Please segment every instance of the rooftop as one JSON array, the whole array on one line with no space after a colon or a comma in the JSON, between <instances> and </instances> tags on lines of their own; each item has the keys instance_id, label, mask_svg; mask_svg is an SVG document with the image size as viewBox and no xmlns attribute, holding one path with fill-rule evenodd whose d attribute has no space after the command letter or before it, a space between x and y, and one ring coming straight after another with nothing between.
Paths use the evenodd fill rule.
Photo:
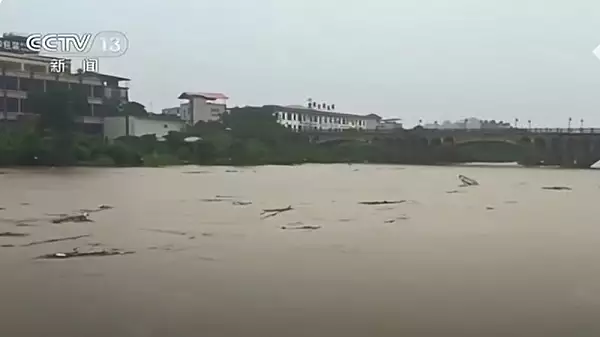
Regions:
<instances>
[{"instance_id":1,"label":"rooftop","mask_svg":"<svg viewBox=\"0 0 600 337\"><path fill-rule=\"evenodd\" d=\"M218 99L226 100L230 98L221 93L217 93L195 92L184 92L177 98L181 99L202 98L206 99L207 100L220 100Z\"/></svg>"},{"instance_id":2,"label":"rooftop","mask_svg":"<svg viewBox=\"0 0 600 337\"><path fill-rule=\"evenodd\" d=\"M96 72L84 72L80 75L99 78L107 80L126 81L130 81L130 79L128 78L106 74L104 74Z\"/></svg>"},{"instance_id":3,"label":"rooftop","mask_svg":"<svg viewBox=\"0 0 600 337\"><path fill-rule=\"evenodd\" d=\"M21 60L27 60L38 61L49 62L56 58L45 56L44 56L34 53L23 53L11 51L0 49L0 56L13 58Z\"/></svg>"}]
</instances>

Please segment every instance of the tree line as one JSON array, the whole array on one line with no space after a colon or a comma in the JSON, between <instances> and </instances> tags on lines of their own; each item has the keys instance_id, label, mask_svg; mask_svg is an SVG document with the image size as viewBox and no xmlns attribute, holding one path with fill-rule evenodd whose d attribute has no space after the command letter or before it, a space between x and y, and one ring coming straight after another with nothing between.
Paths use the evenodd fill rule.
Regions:
<instances>
[{"instance_id":1,"label":"tree line","mask_svg":"<svg viewBox=\"0 0 600 337\"><path fill-rule=\"evenodd\" d=\"M430 144L417 137L407 137L400 139L384 139L367 142L358 141L323 144L312 143L306 134L295 132L279 124L270 108L246 107L232 109L217 122L200 122L181 132L172 132L159 140L154 134L140 137L127 136L108 142L100 135L90 135L83 132L76 120L78 116L87 114L87 96L72 90L52 90L47 92L31 93L29 99L32 109L40 117L14 125L3 125L0 130L0 165L26 165L59 166L81 165L88 166L154 166L188 164L211 165L288 165L306 163L365 163L432 164L474 161L473 150L465 151L455 147ZM142 104L132 102L120 108L115 105L108 112L112 115L130 115L141 116L148 114ZM189 142L190 137L197 137L197 141ZM485 149L478 151L490 154Z\"/></svg>"}]
</instances>

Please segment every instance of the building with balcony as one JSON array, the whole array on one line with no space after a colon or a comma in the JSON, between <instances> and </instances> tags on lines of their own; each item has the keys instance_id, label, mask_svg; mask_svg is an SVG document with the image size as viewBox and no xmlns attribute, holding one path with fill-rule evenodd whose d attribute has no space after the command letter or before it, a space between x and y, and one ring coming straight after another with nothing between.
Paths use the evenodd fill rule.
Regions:
<instances>
[{"instance_id":1,"label":"building with balcony","mask_svg":"<svg viewBox=\"0 0 600 337\"><path fill-rule=\"evenodd\" d=\"M187 100L188 102L182 104L178 107L163 109L163 113L180 116L179 117L189 125L193 125L201 121L205 122L214 121L219 121L221 117L227 110L226 102L229 98L225 95L220 93L185 92L184 92L178 98L183 100Z\"/></svg>"},{"instance_id":2,"label":"building with balcony","mask_svg":"<svg viewBox=\"0 0 600 337\"><path fill-rule=\"evenodd\" d=\"M296 105L288 106L275 106L266 106L264 107L273 109L279 123L295 131L312 131L316 130L325 131L340 131L352 129L361 130L376 130L382 118L375 114L363 115L335 112L330 110L324 110Z\"/></svg>"},{"instance_id":3,"label":"building with balcony","mask_svg":"<svg viewBox=\"0 0 600 337\"><path fill-rule=\"evenodd\" d=\"M28 94L32 92L45 92L52 89L73 89L87 94L88 98L89 108L84 117L84 123L101 124L104 116L111 114L117 104L129 101L127 86L122 82L129 82L127 78L92 72L86 72L70 73L70 61L66 60L66 71L62 73L51 73L51 64L53 58L43 56L23 49L22 44L23 37L7 35L5 33L0 44L0 122L13 121L24 115L34 113L28 101Z\"/></svg>"}]
</instances>

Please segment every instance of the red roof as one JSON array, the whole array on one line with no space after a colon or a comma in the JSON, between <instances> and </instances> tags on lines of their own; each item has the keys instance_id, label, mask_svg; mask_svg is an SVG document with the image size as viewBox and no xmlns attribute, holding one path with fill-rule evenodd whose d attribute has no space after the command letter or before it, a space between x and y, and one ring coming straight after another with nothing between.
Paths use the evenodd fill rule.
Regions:
<instances>
[{"instance_id":1,"label":"red roof","mask_svg":"<svg viewBox=\"0 0 600 337\"><path fill-rule=\"evenodd\" d=\"M177 98L182 99L188 99L196 97L204 98L208 100L216 100L221 99L226 100L230 98L221 93L216 93L194 92L184 92Z\"/></svg>"}]
</instances>

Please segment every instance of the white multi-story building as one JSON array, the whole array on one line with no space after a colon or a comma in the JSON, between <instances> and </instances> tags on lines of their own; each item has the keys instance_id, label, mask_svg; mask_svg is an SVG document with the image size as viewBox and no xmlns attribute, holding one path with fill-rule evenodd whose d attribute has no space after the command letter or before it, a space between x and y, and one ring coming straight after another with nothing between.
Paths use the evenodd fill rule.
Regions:
<instances>
[{"instance_id":1,"label":"white multi-story building","mask_svg":"<svg viewBox=\"0 0 600 337\"><path fill-rule=\"evenodd\" d=\"M266 106L273 109L279 123L296 131L312 131L316 130L327 131L341 131L350 129L363 130L376 130L382 117L374 114L362 115L334 112L330 110L321 110L299 106Z\"/></svg>"}]
</instances>

